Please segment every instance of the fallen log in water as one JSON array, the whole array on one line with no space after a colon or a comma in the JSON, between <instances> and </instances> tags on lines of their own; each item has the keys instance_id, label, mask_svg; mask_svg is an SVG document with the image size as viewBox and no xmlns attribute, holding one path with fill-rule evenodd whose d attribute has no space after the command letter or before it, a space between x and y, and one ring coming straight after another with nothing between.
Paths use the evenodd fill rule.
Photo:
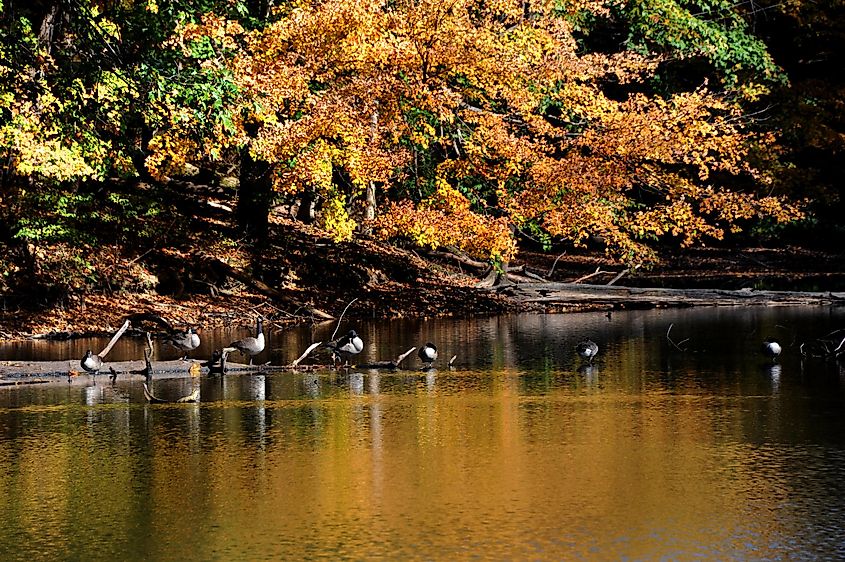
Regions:
<instances>
[{"instance_id":1,"label":"fallen log in water","mask_svg":"<svg viewBox=\"0 0 845 562\"><path fill-rule=\"evenodd\" d=\"M159 361L151 363L147 360L109 362L99 375L88 374L78 368L76 360L50 361L0 361L0 386L8 386L65 380L70 383L87 384L94 380L134 380L143 381L194 376L201 366L208 375L254 374L259 373L296 371L305 372L334 370L337 366L330 364L300 364L301 360L320 344L316 342L294 362L287 365L272 365L268 363L251 365L227 362L192 360L187 361L177 360ZM358 368L386 368L395 369L416 347L395 359L370 365L359 365Z\"/></svg>"},{"instance_id":2,"label":"fallen log in water","mask_svg":"<svg viewBox=\"0 0 845 562\"><path fill-rule=\"evenodd\" d=\"M582 308L586 306L601 306L621 308L688 307L696 306L801 305L845 305L845 293L821 292L765 291L749 289L736 290L647 288L563 283L523 283L502 288L498 291L520 302L559 308Z\"/></svg>"},{"instance_id":3,"label":"fallen log in water","mask_svg":"<svg viewBox=\"0 0 845 562\"><path fill-rule=\"evenodd\" d=\"M96 376L79 369L77 360L64 360L62 361L0 361L0 382L45 379L62 377L90 381ZM145 361L141 360L134 361L121 361L109 362L96 377L97 380L106 380L114 375L109 373L111 368L117 373L115 378L122 380L147 380L147 371ZM149 379L179 378L191 376L190 372L192 365L199 365L197 361L188 361L175 360L156 362L152 363L149 373Z\"/></svg>"}]
</instances>

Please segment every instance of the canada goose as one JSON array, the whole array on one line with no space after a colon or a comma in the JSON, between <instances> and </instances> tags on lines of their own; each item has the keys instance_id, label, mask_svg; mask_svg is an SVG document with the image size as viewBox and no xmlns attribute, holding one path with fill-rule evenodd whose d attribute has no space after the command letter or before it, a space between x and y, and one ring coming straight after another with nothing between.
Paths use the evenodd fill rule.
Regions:
<instances>
[{"instance_id":1,"label":"canada goose","mask_svg":"<svg viewBox=\"0 0 845 562\"><path fill-rule=\"evenodd\" d=\"M597 354L599 350L598 345L594 342L588 339L577 344L576 349L577 353L584 359L586 359L591 365L593 359Z\"/></svg>"},{"instance_id":2,"label":"canada goose","mask_svg":"<svg viewBox=\"0 0 845 562\"><path fill-rule=\"evenodd\" d=\"M258 317L256 328L256 337L247 337L230 343L229 346L223 349L224 355L231 352L238 351L242 354L250 357L249 364L252 365L252 358L262 352L265 347L265 337L263 331L263 319Z\"/></svg>"},{"instance_id":3,"label":"canada goose","mask_svg":"<svg viewBox=\"0 0 845 562\"><path fill-rule=\"evenodd\" d=\"M206 367L209 371L209 375L224 374L225 370L226 359L225 354L218 350L214 350L210 359L201 363L201 367Z\"/></svg>"},{"instance_id":4,"label":"canada goose","mask_svg":"<svg viewBox=\"0 0 845 562\"><path fill-rule=\"evenodd\" d=\"M364 343L355 330L350 330L346 335L325 345L332 350L333 356L341 357L346 363L352 356L362 352Z\"/></svg>"},{"instance_id":5,"label":"canada goose","mask_svg":"<svg viewBox=\"0 0 845 562\"><path fill-rule=\"evenodd\" d=\"M419 349L418 354L420 360L424 363L426 367L431 367L432 363L437 359L438 355L436 346L432 343L428 342L423 346Z\"/></svg>"},{"instance_id":6,"label":"canada goose","mask_svg":"<svg viewBox=\"0 0 845 562\"><path fill-rule=\"evenodd\" d=\"M220 361L222 357L222 354L220 350L214 350L211 356L208 360L201 363L201 366L210 369L214 369Z\"/></svg>"},{"instance_id":7,"label":"canada goose","mask_svg":"<svg viewBox=\"0 0 845 562\"><path fill-rule=\"evenodd\" d=\"M778 342L771 338L767 338L763 344L763 352L767 357L771 358L773 362L777 361L778 356L782 353L782 348Z\"/></svg>"},{"instance_id":8,"label":"canada goose","mask_svg":"<svg viewBox=\"0 0 845 562\"><path fill-rule=\"evenodd\" d=\"M172 346L184 352L190 352L200 346L200 338L193 327L189 327L186 331L177 331L171 334L166 341ZM187 353L186 353L182 359L187 359Z\"/></svg>"},{"instance_id":9,"label":"canada goose","mask_svg":"<svg viewBox=\"0 0 845 562\"><path fill-rule=\"evenodd\" d=\"M81 367L87 372L97 375L102 367L103 362L99 355L93 354L89 348L80 362Z\"/></svg>"}]
</instances>

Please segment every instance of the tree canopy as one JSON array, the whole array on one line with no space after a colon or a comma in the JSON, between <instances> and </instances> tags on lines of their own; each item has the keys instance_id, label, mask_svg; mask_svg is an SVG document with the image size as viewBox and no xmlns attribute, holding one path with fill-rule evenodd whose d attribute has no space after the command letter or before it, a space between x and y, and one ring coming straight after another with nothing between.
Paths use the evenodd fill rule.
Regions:
<instances>
[{"instance_id":1,"label":"tree canopy","mask_svg":"<svg viewBox=\"0 0 845 562\"><path fill-rule=\"evenodd\" d=\"M180 174L188 163L211 167L249 162L273 191L259 205L266 214L273 198L312 198L319 201L318 224L338 240L348 239L359 229L429 247L453 246L492 262L512 259L520 233L548 244L557 239L581 245L591 236L602 237L610 254L634 264L656 259L653 242L672 242L684 246L723 237L762 220L785 224L804 216L803 196L778 179L785 173L779 131L761 119L773 93L787 88L788 78L750 24L753 17L743 6L717 0L546 0L530 1L490 0L302 0L276 3L200 0L125 2L2 2L0 44L0 146L9 165L3 176L4 224L11 237L41 241L84 237L84 213L91 194L76 187L117 177L162 179ZM155 213L149 202L131 205L117 198L112 204L122 212ZM240 198L249 197L253 179L241 177Z\"/></svg>"}]
</instances>

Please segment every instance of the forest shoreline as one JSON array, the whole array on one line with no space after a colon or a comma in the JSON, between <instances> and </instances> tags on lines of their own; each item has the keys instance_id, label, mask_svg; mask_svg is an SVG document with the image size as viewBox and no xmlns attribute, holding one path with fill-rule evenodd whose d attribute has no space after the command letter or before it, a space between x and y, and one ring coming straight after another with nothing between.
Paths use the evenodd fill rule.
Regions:
<instances>
[{"instance_id":1,"label":"forest shoreline","mask_svg":"<svg viewBox=\"0 0 845 562\"><path fill-rule=\"evenodd\" d=\"M32 306L35 297L1 295L5 305L0 312L0 340L62 339L113 334L127 316L146 313L158 315L177 327L194 326L205 329L229 326L252 326L258 314L277 328L343 318L388 319L406 317L464 317L523 312L565 312L699 306L840 305L845 303L845 259L842 255L799 247L768 249L757 246L738 248L689 248L678 254L666 253L664 261L650 269L631 269L606 257L601 250L541 252L526 248L519 252L505 286L479 287L485 275L480 264L462 255L406 249L365 237L341 243L328 242L294 221L277 221L278 238L286 243L272 255L274 267L286 273L277 279L266 273L264 281L230 265L214 286L203 278L192 284L186 281L180 293L91 291L41 306ZM209 256L186 251L181 270L197 270L208 265Z\"/></svg>"}]
</instances>

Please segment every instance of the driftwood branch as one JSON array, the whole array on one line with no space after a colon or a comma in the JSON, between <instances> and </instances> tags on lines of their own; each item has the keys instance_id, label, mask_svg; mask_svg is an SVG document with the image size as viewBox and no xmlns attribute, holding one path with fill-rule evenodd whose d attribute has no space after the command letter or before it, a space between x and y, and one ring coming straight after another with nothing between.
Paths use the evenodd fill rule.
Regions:
<instances>
[{"instance_id":1,"label":"driftwood branch","mask_svg":"<svg viewBox=\"0 0 845 562\"><path fill-rule=\"evenodd\" d=\"M484 271L489 267L489 263L476 260L455 251L431 251L427 253L434 257L456 261L461 264L479 270Z\"/></svg>"},{"instance_id":2,"label":"driftwood branch","mask_svg":"<svg viewBox=\"0 0 845 562\"><path fill-rule=\"evenodd\" d=\"M323 341L319 341L311 344L305 351L302 355L290 364L289 367L297 367L297 365L315 349L321 345Z\"/></svg>"},{"instance_id":3,"label":"driftwood branch","mask_svg":"<svg viewBox=\"0 0 845 562\"><path fill-rule=\"evenodd\" d=\"M630 272L636 271L641 265L637 265L632 268L634 269L627 268L623 270L618 274L610 281L606 284L607 286L614 285L617 281Z\"/></svg>"},{"instance_id":4,"label":"driftwood branch","mask_svg":"<svg viewBox=\"0 0 845 562\"><path fill-rule=\"evenodd\" d=\"M127 319L119 330L112 338L104 349L98 354L101 359L104 359L109 352L111 350L118 340L129 327L131 322Z\"/></svg>"},{"instance_id":5,"label":"driftwood branch","mask_svg":"<svg viewBox=\"0 0 845 562\"><path fill-rule=\"evenodd\" d=\"M602 274L612 273L613 272L601 270L598 266L593 273L582 276L570 282L576 284L586 280Z\"/></svg>"},{"instance_id":6,"label":"driftwood branch","mask_svg":"<svg viewBox=\"0 0 845 562\"><path fill-rule=\"evenodd\" d=\"M583 305L645 308L662 307L714 306L779 305L819 305L842 304L845 300L845 293L825 292L767 291L747 289L737 290L648 288L549 282L547 283L528 283L515 285L503 289L504 293L509 295L518 302L577 308Z\"/></svg>"},{"instance_id":7,"label":"driftwood branch","mask_svg":"<svg viewBox=\"0 0 845 562\"><path fill-rule=\"evenodd\" d=\"M551 278L552 275L559 260L566 255L566 251L565 251L559 255L554 261L549 271L546 276L547 278Z\"/></svg>"},{"instance_id":8,"label":"driftwood branch","mask_svg":"<svg viewBox=\"0 0 845 562\"><path fill-rule=\"evenodd\" d=\"M525 276L533 280L542 282L546 282L548 280L541 276L534 273L526 269L524 272Z\"/></svg>"},{"instance_id":9,"label":"driftwood branch","mask_svg":"<svg viewBox=\"0 0 845 562\"><path fill-rule=\"evenodd\" d=\"M411 348L407 351L400 355L395 360L383 361L378 361L374 363L360 365L356 365L356 368L367 369L379 369L383 368L394 369L398 369L402 362L412 353L417 349L416 346Z\"/></svg>"},{"instance_id":10,"label":"driftwood branch","mask_svg":"<svg viewBox=\"0 0 845 562\"><path fill-rule=\"evenodd\" d=\"M807 342L803 342L799 347L799 351L802 356L806 356L818 358L835 358L844 353L845 353L845 336L837 340L832 340L828 337L842 332L838 329L827 336Z\"/></svg>"}]
</instances>

